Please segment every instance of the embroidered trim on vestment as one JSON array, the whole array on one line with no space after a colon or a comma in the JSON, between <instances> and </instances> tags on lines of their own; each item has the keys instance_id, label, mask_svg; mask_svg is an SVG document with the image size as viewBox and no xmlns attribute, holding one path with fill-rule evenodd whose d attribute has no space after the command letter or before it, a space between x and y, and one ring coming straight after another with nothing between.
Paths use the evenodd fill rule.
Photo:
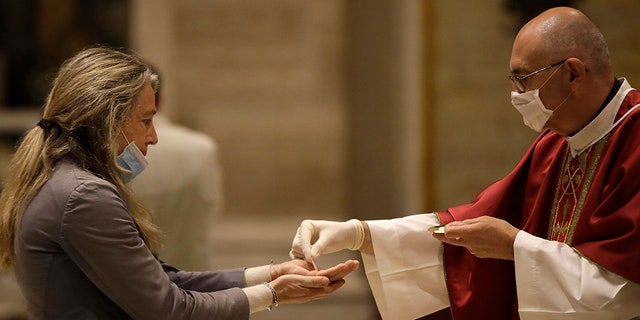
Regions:
<instances>
[{"instance_id":1,"label":"embroidered trim on vestment","mask_svg":"<svg viewBox=\"0 0 640 320\"><path fill-rule=\"evenodd\" d=\"M549 225L547 239L561 242L571 245L572 238L583 208L586 197L588 193L605 146L608 140L609 136L608 134L586 150L573 158L567 149L564 163L561 170L560 179L557 186L552 209L552 213Z\"/></svg>"}]
</instances>

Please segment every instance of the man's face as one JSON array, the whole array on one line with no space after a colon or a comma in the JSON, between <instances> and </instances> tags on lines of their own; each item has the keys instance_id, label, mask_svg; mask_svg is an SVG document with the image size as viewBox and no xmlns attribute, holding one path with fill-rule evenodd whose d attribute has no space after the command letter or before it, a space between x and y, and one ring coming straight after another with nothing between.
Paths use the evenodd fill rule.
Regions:
<instances>
[{"instance_id":1,"label":"man's face","mask_svg":"<svg viewBox=\"0 0 640 320\"><path fill-rule=\"evenodd\" d=\"M510 63L510 70L512 75L517 76L524 76L544 66L545 61L538 61L530 58L536 55L534 55L533 51L538 45L534 36L525 30L518 34L514 42ZM523 82L526 88L524 91L520 90L514 85L512 87L512 91L524 92L538 88L543 82L548 74L545 71L527 78Z\"/></svg>"},{"instance_id":2,"label":"man's face","mask_svg":"<svg viewBox=\"0 0 640 320\"><path fill-rule=\"evenodd\" d=\"M131 115L126 120L122 131L125 137L120 138L118 154L122 152L128 143L134 141L137 146L144 155L147 155L147 146L150 144L156 144L158 141L157 135L152 120L157 111L154 92L151 86L147 84L142 89L137 99L136 104Z\"/></svg>"},{"instance_id":3,"label":"man's face","mask_svg":"<svg viewBox=\"0 0 640 320\"><path fill-rule=\"evenodd\" d=\"M523 82L525 86L525 91L520 90L514 85L512 85L512 91L521 92L540 89L540 97L546 106L555 109L567 96L566 88L563 88L560 84L562 68L560 63L561 59L567 57L559 57L554 60L545 59L541 59L539 54L535 54L534 50L540 46L538 35L529 28L521 31L516 38L514 42L510 63L511 74L517 76L522 76L530 74L536 71L538 72L526 78ZM540 88L544 85L544 90Z\"/></svg>"}]
</instances>

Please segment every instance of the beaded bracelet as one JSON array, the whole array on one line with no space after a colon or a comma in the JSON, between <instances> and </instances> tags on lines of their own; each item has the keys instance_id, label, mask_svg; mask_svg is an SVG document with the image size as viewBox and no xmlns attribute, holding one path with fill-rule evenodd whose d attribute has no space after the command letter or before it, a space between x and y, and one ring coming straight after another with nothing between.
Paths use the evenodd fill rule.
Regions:
<instances>
[{"instance_id":1,"label":"beaded bracelet","mask_svg":"<svg viewBox=\"0 0 640 320\"><path fill-rule=\"evenodd\" d=\"M279 298L277 293L273 287L268 283L266 282L261 283L268 288L269 288L272 294L272 299L273 297L272 304L267 307L267 308L270 312L271 310L279 305Z\"/></svg>"}]
</instances>

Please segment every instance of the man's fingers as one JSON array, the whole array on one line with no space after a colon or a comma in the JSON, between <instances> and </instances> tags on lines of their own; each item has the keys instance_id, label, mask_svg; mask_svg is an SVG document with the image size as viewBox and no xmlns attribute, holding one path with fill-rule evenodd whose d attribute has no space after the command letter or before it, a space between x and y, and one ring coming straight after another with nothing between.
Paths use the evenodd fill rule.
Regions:
<instances>
[{"instance_id":1,"label":"man's fingers","mask_svg":"<svg viewBox=\"0 0 640 320\"><path fill-rule=\"evenodd\" d=\"M297 258L302 259L310 262L312 258L311 253L311 242L314 235L315 229L313 225L310 221L306 220L301 223L301 224L297 231L292 248L290 255L293 258Z\"/></svg>"},{"instance_id":2,"label":"man's fingers","mask_svg":"<svg viewBox=\"0 0 640 320\"><path fill-rule=\"evenodd\" d=\"M328 236L323 236L325 237L321 237L311 246L310 251L310 256L312 259L316 259L322 255L327 250L325 250L329 243L334 240L332 237Z\"/></svg>"},{"instance_id":3,"label":"man's fingers","mask_svg":"<svg viewBox=\"0 0 640 320\"><path fill-rule=\"evenodd\" d=\"M447 225L446 224L444 236L449 239L451 239L454 241L467 237L473 233L476 227L476 222L467 220L457 222L453 222Z\"/></svg>"},{"instance_id":4,"label":"man's fingers","mask_svg":"<svg viewBox=\"0 0 640 320\"><path fill-rule=\"evenodd\" d=\"M304 254L302 252L292 249L291 251L290 249L289 255L290 259L299 259L304 260Z\"/></svg>"},{"instance_id":5,"label":"man's fingers","mask_svg":"<svg viewBox=\"0 0 640 320\"><path fill-rule=\"evenodd\" d=\"M460 237L455 237L450 234L448 234L450 235L433 233L432 236L438 240L445 243L458 246L464 246L464 238Z\"/></svg>"}]
</instances>

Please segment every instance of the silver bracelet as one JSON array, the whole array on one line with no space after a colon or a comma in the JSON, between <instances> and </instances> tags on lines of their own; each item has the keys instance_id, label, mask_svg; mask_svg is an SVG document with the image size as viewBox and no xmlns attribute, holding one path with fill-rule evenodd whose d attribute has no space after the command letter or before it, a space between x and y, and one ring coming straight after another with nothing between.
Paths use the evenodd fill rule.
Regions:
<instances>
[{"instance_id":1,"label":"silver bracelet","mask_svg":"<svg viewBox=\"0 0 640 320\"><path fill-rule=\"evenodd\" d=\"M271 291L272 295L272 303L266 308L270 311L279 305L279 298L277 293L273 287L268 283L266 282L261 283L266 286Z\"/></svg>"}]
</instances>

